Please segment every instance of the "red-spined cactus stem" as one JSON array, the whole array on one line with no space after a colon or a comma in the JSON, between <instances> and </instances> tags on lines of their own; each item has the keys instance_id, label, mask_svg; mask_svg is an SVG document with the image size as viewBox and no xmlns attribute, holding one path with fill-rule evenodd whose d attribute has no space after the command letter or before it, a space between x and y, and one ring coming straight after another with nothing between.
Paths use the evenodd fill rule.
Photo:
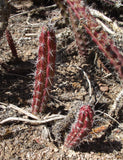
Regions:
<instances>
[{"instance_id":1,"label":"red-spined cactus stem","mask_svg":"<svg viewBox=\"0 0 123 160\"><path fill-rule=\"evenodd\" d=\"M36 114L40 112L44 111L47 100L48 99L49 91L52 85L54 73L55 71L55 66L56 48L56 44L55 33L53 30L43 26L41 34L39 38L39 48L37 61L36 68L35 78L34 87L33 97L32 108L32 113Z\"/></svg>"},{"instance_id":2,"label":"red-spined cactus stem","mask_svg":"<svg viewBox=\"0 0 123 160\"><path fill-rule=\"evenodd\" d=\"M64 143L67 148L73 148L79 145L83 138L88 135L89 132L91 131L93 123L93 119L94 113L92 109L89 105L86 105L82 106L79 110L77 114L76 120L75 120L74 124L72 124L71 130L69 134L67 136L65 140L65 143Z\"/></svg>"}]
</instances>

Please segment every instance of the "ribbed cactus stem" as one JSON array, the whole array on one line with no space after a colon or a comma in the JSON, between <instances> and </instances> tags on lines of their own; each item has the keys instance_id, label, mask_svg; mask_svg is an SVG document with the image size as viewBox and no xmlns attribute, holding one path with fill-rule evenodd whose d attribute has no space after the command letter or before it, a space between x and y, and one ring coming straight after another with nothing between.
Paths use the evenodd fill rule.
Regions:
<instances>
[{"instance_id":1,"label":"ribbed cactus stem","mask_svg":"<svg viewBox=\"0 0 123 160\"><path fill-rule=\"evenodd\" d=\"M93 119L94 113L92 109L89 105L85 105L83 106L82 106L79 110L78 114L74 123L75 124L72 124L71 130L69 134L67 136L65 140L65 141L64 145L68 148L73 148L79 145L83 138L88 135L89 132L91 131L93 123Z\"/></svg>"},{"instance_id":2,"label":"ribbed cactus stem","mask_svg":"<svg viewBox=\"0 0 123 160\"><path fill-rule=\"evenodd\" d=\"M8 44L11 50L13 56L17 59L18 59L17 51L15 45L11 34L9 30L7 28L5 32L6 33L6 37L8 42Z\"/></svg>"},{"instance_id":3,"label":"ribbed cactus stem","mask_svg":"<svg viewBox=\"0 0 123 160\"><path fill-rule=\"evenodd\" d=\"M38 57L36 67L35 79L34 86L33 98L32 107L32 113L36 114L43 111L45 108L46 103L48 98L49 92L50 89L53 81L53 78L55 70L55 66L56 48L56 44L55 33L53 30L43 26L41 34L39 38L39 46Z\"/></svg>"},{"instance_id":4,"label":"ribbed cactus stem","mask_svg":"<svg viewBox=\"0 0 123 160\"><path fill-rule=\"evenodd\" d=\"M89 44L91 41L90 37L88 36L84 28L83 30L81 26L81 28L79 27L79 23L78 19L77 19L75 14L73 14L71 9L70 8L68 9L70 14L70 19L72 26L73 31L75 36L76 43L78 48L79 54L83 56L87 56L88 51L89 47Z\"/></svg>"},{"instance_id":5,"label":"ribbed cactus stem","mask_svg":"<svg viewBox=\"0 0 123 160\"><path fill-rule=\"evenodd\" d=\"M99 25L95 19L91 14L89 10L86 5L85 6L84 0L54 0L62 10L62 13L66 13L65 12L67 13L62 15L68 16L70 17L70 21L68 22L72 23L73 28L74 27L73 30L76 36L74 36L78 38L77 31L74 26L77 26L77 22L78 24L78 27L84 29L87 34L87 37L90 36L93 42L95 42L99 49L100 50L101 50L110 62L115 68L118 72L121 78L123 78L123 57L120 53L116 46L114 45L113 41L109 38L108 33L103 30ZM85 53L84 52L84 48L82 45L84 44L84 42L78 39L76 40L78 45L79 43L79 47L78 47L81 54ZM63 9L66 7L66 10ZM86 54L86 50L85 48L85 52ZM82 32L78 33L81 34ZM63 6L66 5L65 7ZM86 43L85 41L85 45ZM60 5L61 4L63 5ZM79 24L78 22L79 21Z\"/></svg>"}]
</instances>

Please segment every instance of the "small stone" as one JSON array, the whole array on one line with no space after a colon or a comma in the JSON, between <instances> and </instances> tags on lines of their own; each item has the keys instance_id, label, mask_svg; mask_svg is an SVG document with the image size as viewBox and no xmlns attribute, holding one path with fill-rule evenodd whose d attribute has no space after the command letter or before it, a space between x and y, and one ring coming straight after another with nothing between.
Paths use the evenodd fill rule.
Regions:
<instances>
[{"instance_id":1,"label":"small stone","mask_svg":"<svg viewBox=\"0 0 123 160\"><path fill-rule=\"evenodd\" d=\"M109 91L109 87L103 84L99 84L100 90L103 92L108 92Z\"/></svg>"}]
</instances>

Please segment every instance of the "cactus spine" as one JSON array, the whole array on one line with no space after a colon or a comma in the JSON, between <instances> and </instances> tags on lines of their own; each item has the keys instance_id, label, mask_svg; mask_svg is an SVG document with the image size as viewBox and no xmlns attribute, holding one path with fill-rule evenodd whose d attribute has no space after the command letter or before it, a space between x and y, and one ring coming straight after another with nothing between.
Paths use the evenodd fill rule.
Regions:
<instances>
[{"instance_id":1,"label":"cactus spine","mask_svg":"<svg viewBox=\"0 0 123 160\"><path fill-rule=\"evenodd\" d=\"M70 133L68 134L65 140L65 143L64 143L66 147L71 148L73 148L79 145L82 139L86 136L87 136L90 131L91 131L93 123L93 118L94 114L93 111L89 105L85 106L87 105L82 106L79 110L78 115L76 119L74 124L72 125Z\"/></svg>"},{"instance_id":2,"label":"cactus spine","mask_svg":"<svg viewBox=\"0 0 123 160\"><path fill-rule=\"evenodd\" d=\"M34 86L33 98L32 107L32 113L35 114L36 114L43 111L45 108L46 103L48 98L49 91L53 81L54 72L55 68L55 64L56 50L56 44L55 33L53 30L43 26L41 34L39 38L39 46L38 57L36 67L35 79Z\"/></svg>"},{"instance_id":3,"label":"cactus spine","mask_svg":"<svg viewBox=\"0 0 123 160\"><path fill-rule=\"evenodd\" d=\"M73 26L77 26L77 22L83 31L83 28L86 32L88 37L88 34L91 38L93 42L95 42L99 49L100 50L103 52L106 57L115 68L118 72L121 78L123 78L123 57L119 52L119 51L107 34L102 28L98 29L100 27L98 23L97 23L95 19L91 14L89 10L85 4L84 5L84 0L80 1L81 0L62 0L64 1L58 0L54 0L62 10L63 15L71 17L70 18L69 23L70 21L73 25ZM82 44L83 46L84 42L80 41L77 39L77 44L81 54L83 55L83 49ZM77 28L73 27L73 30L77 38L78 34ZM80 33L79 32L81 38L81 31ZM65 7L67 8L65 11ZM77 20L78 21L80 22L78 23ZM82 49L82 53L81 51ZM64 6L65 5L67 6ZM86 41L85 43L86 44ZM85 51L86 53L86 50Z\"/></svg>"}]
</instances>

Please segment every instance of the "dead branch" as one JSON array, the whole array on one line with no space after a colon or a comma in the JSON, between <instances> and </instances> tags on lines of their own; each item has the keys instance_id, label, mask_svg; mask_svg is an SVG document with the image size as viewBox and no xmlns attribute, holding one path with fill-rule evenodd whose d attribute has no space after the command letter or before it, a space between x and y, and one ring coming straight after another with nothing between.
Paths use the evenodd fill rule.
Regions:
<instances>
[{"instance_id":1,"label":"dead branch","mask_svg":"<svg viewBox=\"0 0 123 160\"><path fill-rule=\"evenodd\" d=\"M16 121L20 122L23 122L28 123L32 125L39 125L43 124L57 120L63 119L67 116L59 115L60 116L56 115L56 117L49 116L47 119L43 120L31 120L23 118L17 117L10 117L6 119L1 121L0 124L1 125L5 124L6 123L15 122L13 121L18 122Z\"/></svg>"}]
</instances>

